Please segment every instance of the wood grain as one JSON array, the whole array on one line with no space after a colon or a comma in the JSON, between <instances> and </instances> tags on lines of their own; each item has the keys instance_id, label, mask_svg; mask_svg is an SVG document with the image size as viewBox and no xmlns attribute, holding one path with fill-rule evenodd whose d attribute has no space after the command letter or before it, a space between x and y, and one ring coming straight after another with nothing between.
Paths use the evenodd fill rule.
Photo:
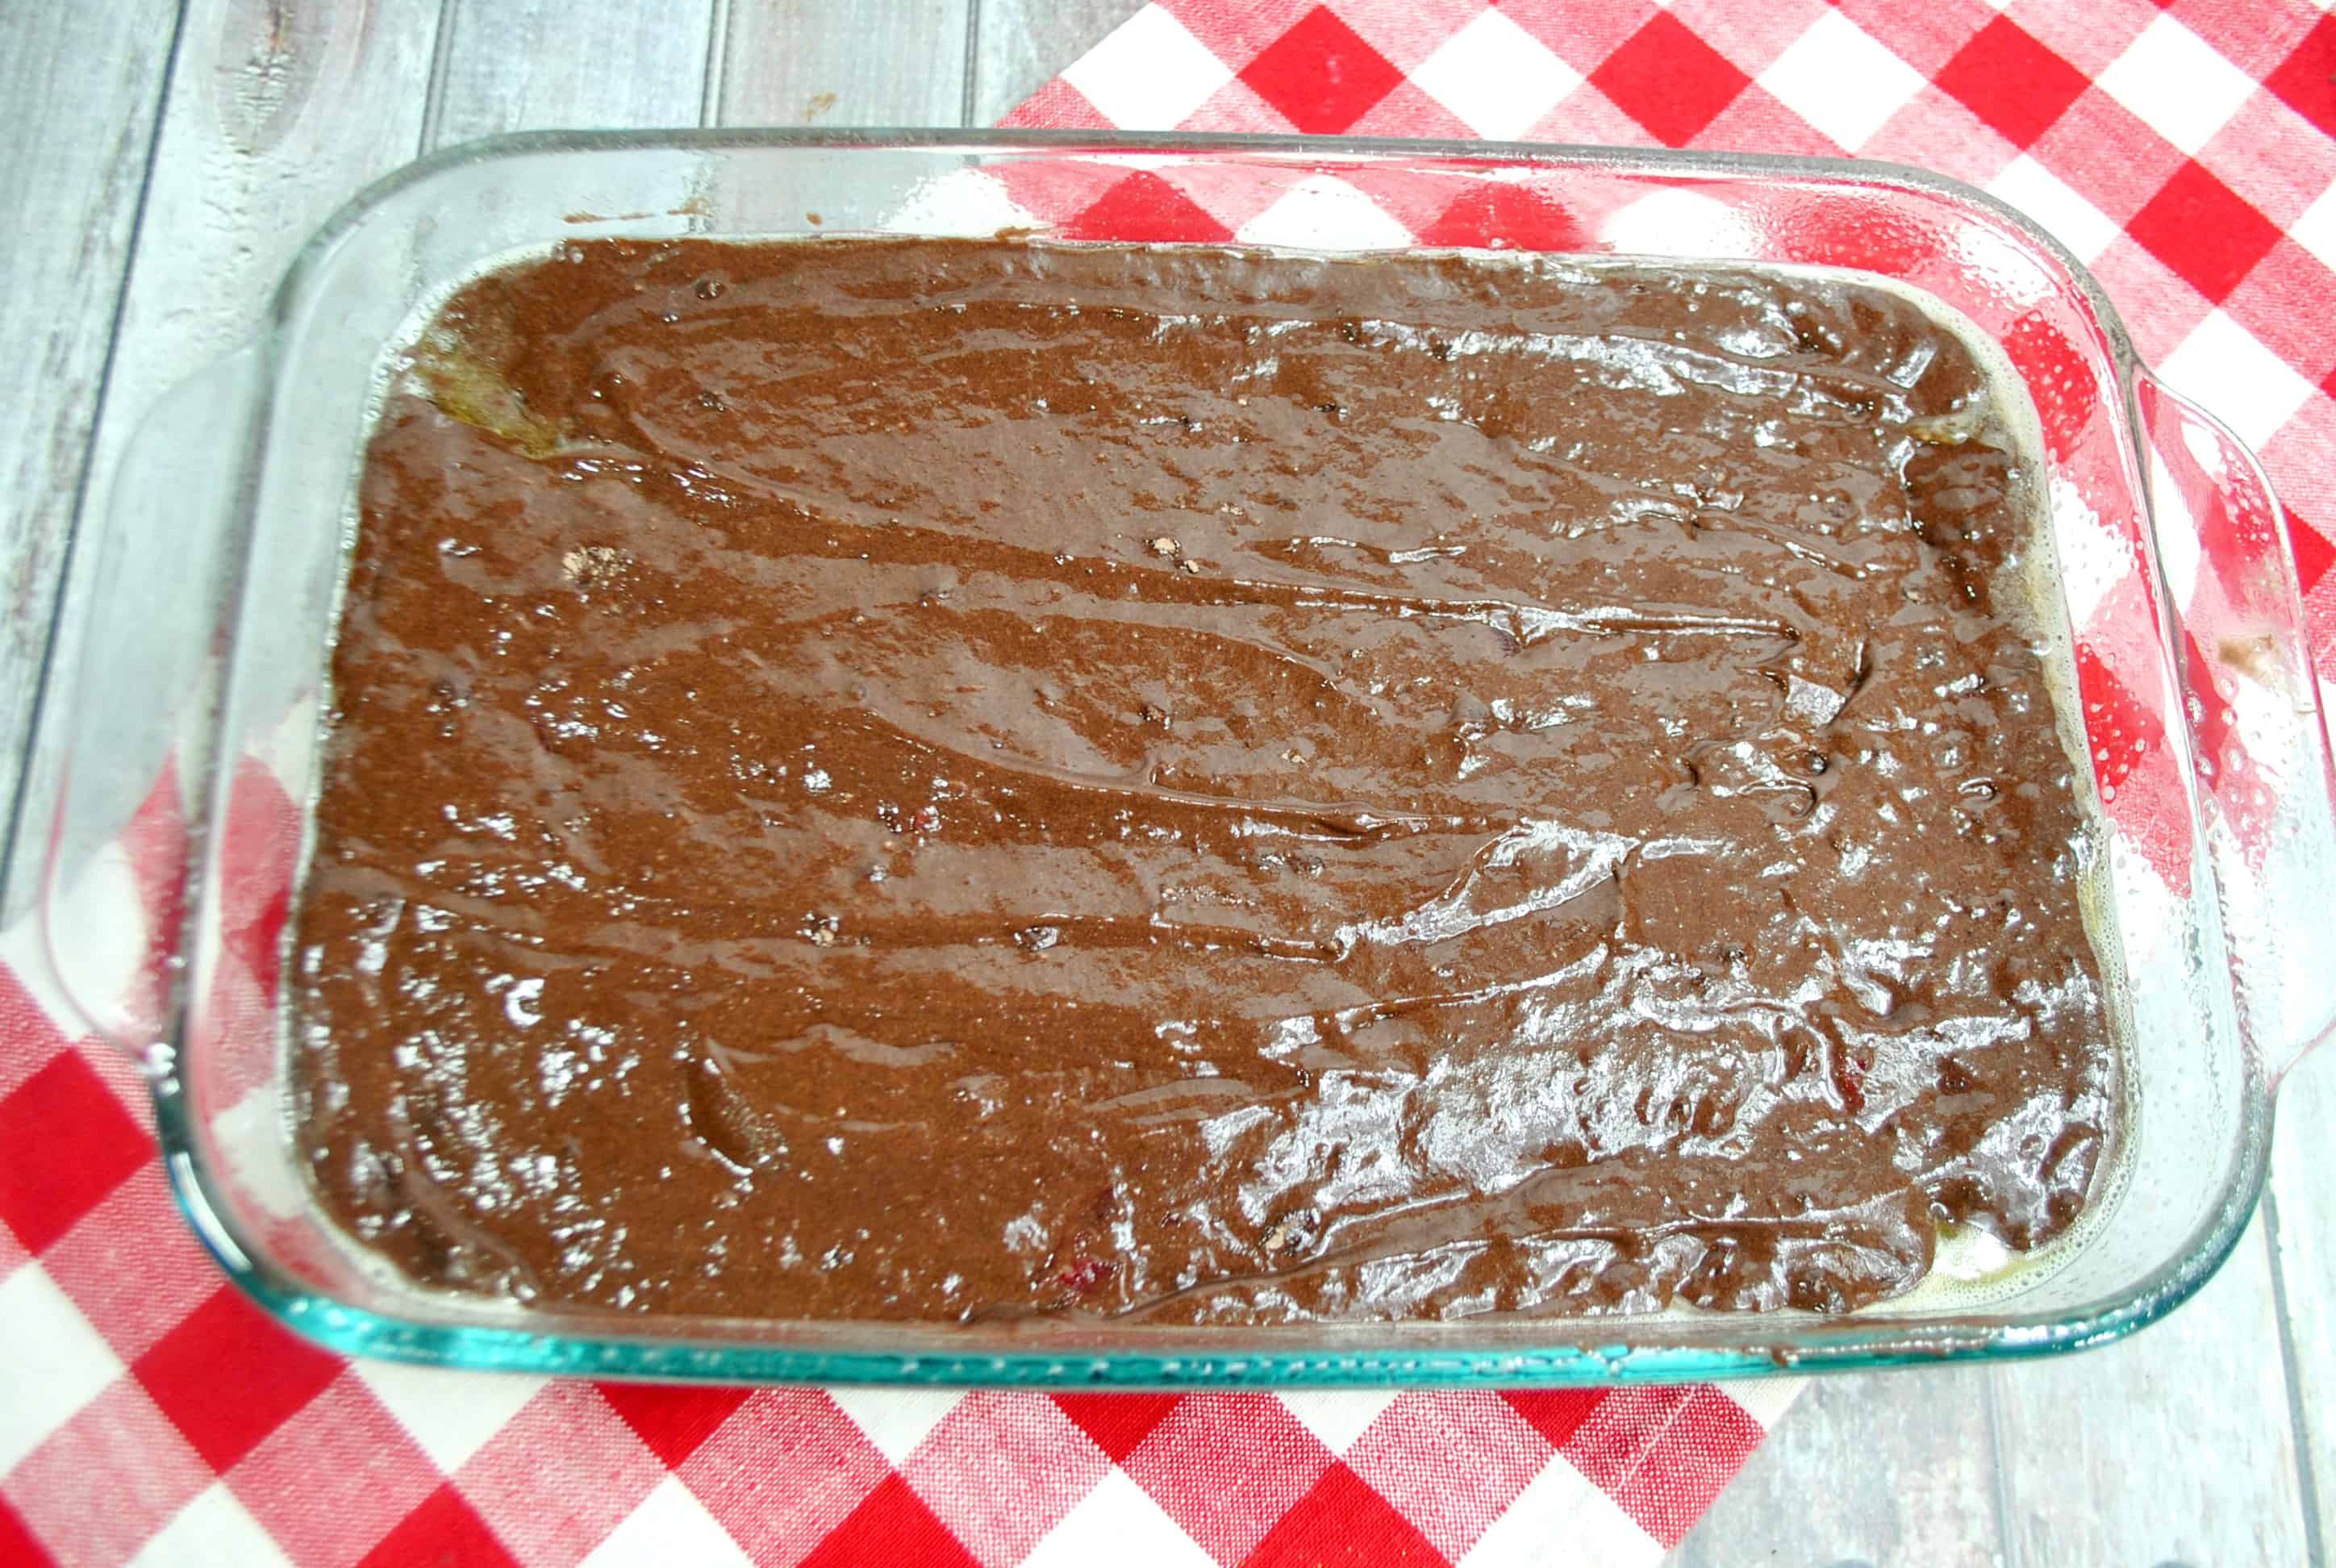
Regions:
<instances>
[{"instance_id":1,"label":"wood grain","mask_svg":"<svg viewBox=\"0 0 2336 1568\"><path fill-rule=\"evenodd\" d=\"M1957 1368L1815 1378L1669 1561L1681 1568L1727 1568L1754 1561L1920 1565L1923 1568L1981 1568L2003 1558L2002 1526L1998 1512L1988 1368Z\"/></svg>"},{"instance_id":2,"label":"wood grain","mask_svg":"<svg viewBox=\"0 0 2336 1568\"><path fill-rule=\"evenodd\" d=\"M722 51L723 75L715 102L714 122L727 126L765 125L955 126L964 122L970 0L865 0L847 7L821 5L815 0L733 0Z\"/></svg>"},{"instance_id":3,"label":"wood grain","mask_svg":"<svg viewBox=\"0 0 2336 1568\"><path fill-rule=\"evenodd\" d=\"M77 502L177 21L176 6L160 0L111 5L21 5L0 17L0 199L7 221L0 304L0 361L15 370L8 419L0 422L0 803L14 801Z\"/></svg>"},{"instance_id":4,"label":"wood grain","mask_svg":"<svg viewBox=\"0 0 2336 1568\"><path fill-rule=\"evenodd\" d=\"M2306 1561L2306 1534L2271 1281L2270 1249L2258 1222L2218 1275L2192 1300L2139 1335L2101 1350L2000 1368L1992 1374L2004 1485L2005 1529L2013 1561L2020 1563L2288 1563Z\"/></svg>"},{"instance_id":5,"label":"wood grain","mask_svg":"<svg viewBox=\"0 0 2336 1568\"><path fill-rule=\"evenodd\" d=\"M700 120L715 0L447 0L437 86L426 136L431 146L447 146L481 136L518 130L695 126Z\"/></svg>"},{"instance_id":6,"label":"wood grain","mask_svg":"<svg viewBox=\"0 0 2336 1568\"><path fill-rule=\"evenodd\" d=\"M161 391L255 332L283 268L315 228L372 180L411 160L418 149L441 12L440 0L379 0L367 6L277 6L262 0L199 0L190 7L156 152L143 235L131 266L114 369L97 436L96 457L102 470L119 451L130 423Z\"/></svg>"},{"instance_id":7,"label":"wood grain","mask_svg":"<svg viewBox=\"0 0 2336 1568\"><path fill-rule=\"evenodd\" d=\"M2304 1471L2302 1478L2314 1562L2322 1561L2330 1541L2336 1538L2336 1168L2327 1157L2328 1129L2336 1125L2336 1047L2325 1047L2290 1073L2280 1090L2273 1152L2273 1196L2264 1216L2275 1245L2290 1378L2290 1397Z\"/></svg>"},{"instance_id":8,"label":"wood grain","mask_svg":"<svg viewBox=\"0 0 2336 1568\"><path fill-rule=\"evenodd\" d=\"M2318 1561L2298 1487L2296 1451L2273 1299L2270 1243L2259 1224L2197 1298L2136 1338L2101 1349L2039 1362L1817 1379L1669 1561L1682 1567L1757 1561L1922 1565L1962 1563L2193 1564Z\"/></svg>"},{"instance_id":9,"label":"wood grain","mask_svg":"<svg viewBox=\"0 0 2336 1568\"><path fill-rule=\"evenodd\" d=\"M979 31L969 124L992 125L1145 5L1144 0L980 0Z\"/></svg>"},{"instance_id":10,"label":"wood grain","mask_svg":"<svg viewBox=\"0 0 2336 1568\"><path fill-rule=\"evenodd\" d=\"M419 144L440 14L440 0L377 0L366 6L281 6L264 0L191 0L185 11L151 159L138 243L123 289L112 365L96 418L83 524L100 527L112 474L139 417L168 389L258 332L272 289L294 253L321 222L370 180L412 159ZM61 704L45 704L41 719L44 765L27 782L10 865L8 916L24 908L53 805ZM66 657L79 648L88 606L91 552L79 552L61 596L54 639ZM84 63L48 62L58 81L78 83ZM11 18L42 7L11 7Z\"/></svg>"}]
</instances>

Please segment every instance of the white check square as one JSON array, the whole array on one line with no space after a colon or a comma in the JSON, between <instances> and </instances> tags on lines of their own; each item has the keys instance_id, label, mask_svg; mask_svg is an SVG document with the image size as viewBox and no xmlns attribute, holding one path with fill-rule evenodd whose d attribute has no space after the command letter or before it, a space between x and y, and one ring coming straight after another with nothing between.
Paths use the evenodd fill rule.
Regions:
<instances>
[{"instance_id":1,"label":"white check square","mask_svg":"<svg viewBox=\"0 0 2336 1568\"><path fill-rule=\"evenodd\" d=\"M2068 248L2079 260L2090 265L2121 232L2118 225L2033 158L2023 153L1986 186L1988 191L2020 209Z\"/></svg>"},{"instance_id":2,"label":"white check square","mask_svg":"<svg viewBox=\"0 0 2336 1568\"><path fill-rule=\"evenodd\" d=\"M2214 310L2163 361L2159 370L2166 385L2217 416L2253 450L2259 453L2313 393L2313 385L2225 312Z\"/></svg>"},{"instance_id":3,"label":"white check square","mask_svg":"<svg viewBox=\"0 0 2336 1568\"><path fill-rule=\"evenodd\" d=\"M121 1362L69 1298L36 1262L26 1262L0 1283L0 1389L5 1389L5 1417L0 1417L0 1476L5 1475L105 1389L122 1370Z\"/></svg>"},{"instance_id":4,"label":"white check square","mask_svg":"<svg viewBox=\"0 0 2336 1568\"><path fill-rule=\"evenodd\" d=\"M1486 10L1456 32L1411 73L1413 82L1481 136L1499 140L1518 139L1581 83L1583 76L1518 24L1498 10Z\"/></svg>"},{"instance_id":5,"label":"white check square","mask_svg":"<svg viewBox=\"0 0 2336 1568\"><path fill-rule=\"evenodd\" d=\"M2332 185L2311 204L2290 229L2290 237L2325 265L2336 269L2336 185Z\"/></svg>"},{"instance_id":6,"label":"white check square","mask_svg":"<svg viewBox=\"0 0 2336 1568\"><path fill-rule=\"evenodd\" d=\"M2098 79L2098 85L2184 152L2194 156L2240 109L2255 89L2254 79L2171 15L2160 15Z\"/></svg>"},{"instance_id":7,"label":"white check square","mask_svg":"<svg viewBox=\"0 0 2336 1568\"><path fill-rule=\"evenodd\" d=\"M1828 11L1790 44L1757 79L1761 86L1845 151L1855 151L1922 90L1925 79L1903 60L1837 12Z\"/></svg>"},{"instance_id":8,"label":"white check square","mask_svg":"<svg viewBox=\"0 0 2336 1568\"><path fill-rule=\"evenodd\" d=\"M685 1563L712 1568L747 1568L751 1559L680 1480L668 1475L583 1560L582 1568L658 1568L662 1564Z\"/></svg>"},{"instance_id":9,"label":"white check square","mask_svg":"<svg viewBox=\"0 0 2336 1568\"><path fill-rule=\"evenodd\" d=\"M1231 78L1234 73L1163 7L1154 3L1138 13L1063 72L1062 77L1118 128L1132 130L1172 130L1192 114Z\"/></svg>"}]
</instances>

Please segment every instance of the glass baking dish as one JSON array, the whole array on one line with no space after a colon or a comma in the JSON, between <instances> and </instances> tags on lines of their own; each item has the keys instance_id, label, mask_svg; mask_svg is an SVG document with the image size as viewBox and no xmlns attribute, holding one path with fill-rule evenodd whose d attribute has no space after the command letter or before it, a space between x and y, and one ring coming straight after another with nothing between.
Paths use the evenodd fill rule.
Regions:
<instances>
[{"instance_id":1,"label":"glass baking dish","mask_svg":"<svg viewBox=\"0 0 2336 1568\"><path fill-rule=\"evenodd\" d=\"M102 508L87 645L58 671L44 757L59 805L42 901L55 980L149 1075L169 1177L195 1229L237 1281L286 1323L336 1349L435 1362L627 1377L1111 1386L1606 1382L2022 1356L2101 1343L2148 1322L2195 1292L2234 1245L2263 1185L2274 1092L2283 1071L2336 1020L2336 795L2282 515L2257 465L2229 433L2139 365L2117 315L2080 265L2003 204L1938 176L1885 164L1558 147L1077 133L777 132L520 135L421 161L363 193L307 243L283 279L262 336L161 402L139 431ZM1224 239L1327 250L1460 246L1858 268L1929 291L1998 342L2041 418L2044 499L2104 837L2098 935L2124 1009L2129 1120L2085 1222L2041 1257L1844 1316L1669 1312L1638 1318L1184 1330L1051 1320L977 1326L585 1317L428 1294L372 1265L313 1208L292 1155L277 980L361 453L387 352L451 284L501 254L577 238L994 232L1005 226L1095 240ZM102 898L96 886L135 886L151 915L143 960Z\"/></svg>"}]
</instances>

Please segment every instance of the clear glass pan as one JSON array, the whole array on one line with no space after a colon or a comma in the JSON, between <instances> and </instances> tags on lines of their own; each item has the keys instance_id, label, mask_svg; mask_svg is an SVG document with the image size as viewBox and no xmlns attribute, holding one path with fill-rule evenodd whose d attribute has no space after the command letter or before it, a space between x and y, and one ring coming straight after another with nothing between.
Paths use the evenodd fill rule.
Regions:
<instances>
[{"instance_id":1,"label":"clear glass pan","mask_svg":"<svg viewBox=\"0 0 2336 1568\"><path fill-rule=\"evenodd\" d=\"M459 1365L634 1377L1116 1386L1655 1380L2032 1354L2101 1343L2164 1314L2196 1290L2234 1246L2262 1189L2278 1077L2336 1018L2336 796L2282 514L2253 458L2138 364L2115 312L2076 261L2010 209L1950 180L1889 165L1574 148L1181 136L775 131L527 135L462 148L417 163L365 192L314 238L287 273L263 336L162 402L142 427L97 520L96 613L82 658L59 669L45 756L60 804L44 898L56 983L147 1066L171 1181L195 1228L237 1281L286 1323L338 1349ZM1250 240L1332 250L1425 243L1854 267L1927 289L1999 341L2041 415L2047 502L2107 841L2105 959L2125 979L2131 1120L2088 1222L2043 1263L1841 1317L1670 1313L1639 1319L1190 1330L1044 1321L987 1327L582 1316L441 1298L370 1268L312 1209L291 1154L276 969L345 554L347 512L382 355L414 311L491 257L568 238L991 232L1007 224L1098 240L1196 239L1193 192ZM153 920L153 962L122 964L123 935L92 928L92 888L138 865Z\"/></svg>"}]
</instances>

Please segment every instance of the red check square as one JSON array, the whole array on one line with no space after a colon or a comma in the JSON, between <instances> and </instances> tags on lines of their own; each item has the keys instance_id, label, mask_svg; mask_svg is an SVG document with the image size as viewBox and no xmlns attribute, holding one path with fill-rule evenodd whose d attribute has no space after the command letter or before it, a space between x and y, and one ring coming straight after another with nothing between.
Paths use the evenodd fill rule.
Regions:
<instances>
[{"instance_id":1,"label":"red check square","mask_svg":"<svg viewBox=\"0 0 2336 1568\"><path fill-rule=\"evenodd\" d=\"M1443 1556L1399 1511L1342 1463L1333 1462L1312 1488L1278 1520L1273 1528L1242 1561L1244 1568L1322 1568L1330 1564L1370 1565L1397 1563L1436 1564Z\"/></svg>"},{"instance_id":2,"label":"red check square","mask_svg":"<svg viewBox=\"0 0 2336 1568\"><path fill-rule=\"evenodd\" d=\"M0 1563L28 1565L44 1564L53 1561L50 1554L30 1525L4 1498L0 1498Z\"/></svg>"},{"instance_id":3,"label":"red check square","mask_svg":"<svg viewBox=\"0 0 2336 1568\"><path fill-rule=\"evenodd\" d=\"M598 1384L601 1396L649 1449L670 1468L677 1468L725 1423L750 1396L746 1389L686 1385Z\"/></svg>"},{"instance_id":4,"label":"red check square","mask_svg":"<svg viewBox=\"0 0 2336 1568\"><path fill-rule=\"evenodd\" d=\"M1606 1389L1580 1389L1521 1390L1504 1394L1501 1397L1553 1447L1562 1447L1591 1417L1609 1395Z\"/></svg>"},{"instance_id":5,"label":"red check square","mask_svg":"<svg viewBox=\"0 0 2336 1568\"><path fill-rule=\"evenodd\" d=\"M1591 73L1591 82L1665 144L1683 147L1705 129L1749 84L1750 77L1666 12L1657 14Z\"/></svg>"},{"instance_id":6,"label":"red check square","mask_svg":"<svg viewBox=\"0 0 2336 1568\"><path fill-rule=\"evenodd\" d=\"M395 1526L362 1560L360 1568L405 1568L414 1564L443 1564L449 1568L516 1568L517 1561L451 1483L442 1485Z\"/></svg>"},{"instance_id":7,"label":"red check square","mask_svg":"<svg viewBox=\"0 0 2336 1568\"><path fill-rule=\"evenodd\" d=\"M1146 170L1128 175L1061 229L1066 238L1138 243L1205 243L1230 240L1232 231L1167 181Z\"/></svg>"},{"instance_id":8,"label":"red check square","mask_svg":"<svg viewBox=\"0 0 2336 1568\"><path fill-rule=\"evenodd\" d=\"M2329 534L2290 510L2286 520L2301 590L2304 594L2312 593L2336 565L2336 544Z\"/></svg>"},{"instance_id":9,"label":"red check square","mask_svg":"<svg viewBox=\"0 0 2336 1568\"><path fill-rule=\"evenodd\" d=\"M2336 16L2323 15L2279 66L2263 78L2263 85L2326 134L2336 137Z\"/></svg>"},{"instance_id":10,"label":"red check square","mask_svg":"<svg viewBox=\"0 0 2336 1568\"><path fill-rule=\"evenodd\" d=\"M1055 1402L1114 1463L1122 1463L1178 1404L1178 1395L1130 1393L1126 1394L1069 1394L1055 1396Z\"/></svg>"},{"instance_id":11,"label":"red check square","mask_svg":"<svg viewBox=\"0 0 2336 1568\"><path fill-rule=\"evenodd\" d=\"M196 1449L217 1471L225 1472L311 1400L339 1374L343 1361L294 1336L248 1300L238 1288L222 1283L201 1306L134 1363L135 1375Z\"/></svg>"},{"instance_id":12,"label":"red check square","mask_svg":"<svg viewBox=\"0 0 2336 1568\"><path fill-rule=\"evenodd\" d=\"M2226 297L2281 239L2278 228L2197 161L2188 160L2126 226L2129 234L2210 301L2218 303Z\"/></svg>"},{"instance_id":13,"label":"red check square","mask_svg":"<svg viewBox=\"0 0 2336 1568\"><path fill-rule=\"evenodd\" d=\"M1402 73L1327 6L1318 6L1251 61L1239 73L1241 80L1300 131L1310 134L1345 131L1404 80Z\"/></svg>"},{"instance_id":14,"label":"red check square","mask_svg":"<svg viewBox=\"0 0 2336 1568\"><path fill-rule=\"evenodd\" d=\"M1970 107L1980 119L2022 150L2029 148L2074 103L2088 85L2086 76L2007 16L1999 15L1971 37L1935 77L1936 85Z\"/></svg>"},{"instance_id":15,"label":"red check square","mask_svg":"<svg viewBox=\"0 0 2336 1568\"><path fill-rule=\"evenodd\" d=\"M852 1568L873 1563L917 1564L920 1568L949 1568L955 1564L975 1565L979 1562L949 1532L900 1475L890 1475L802 1562L802 1568Z\"/></svg>"},{"instance_id":16,"label":"red check square","mask_svg":"<svg viewBox=\"0 0 2336 1568\"><path fill-rule=\"evenodd\" d=\"M0 1216L27 1252L41 1253L152 1156L153 1143L78 1048L68 1048L59 1052L0 1102Z\"/></svg>"}]
</instances>

